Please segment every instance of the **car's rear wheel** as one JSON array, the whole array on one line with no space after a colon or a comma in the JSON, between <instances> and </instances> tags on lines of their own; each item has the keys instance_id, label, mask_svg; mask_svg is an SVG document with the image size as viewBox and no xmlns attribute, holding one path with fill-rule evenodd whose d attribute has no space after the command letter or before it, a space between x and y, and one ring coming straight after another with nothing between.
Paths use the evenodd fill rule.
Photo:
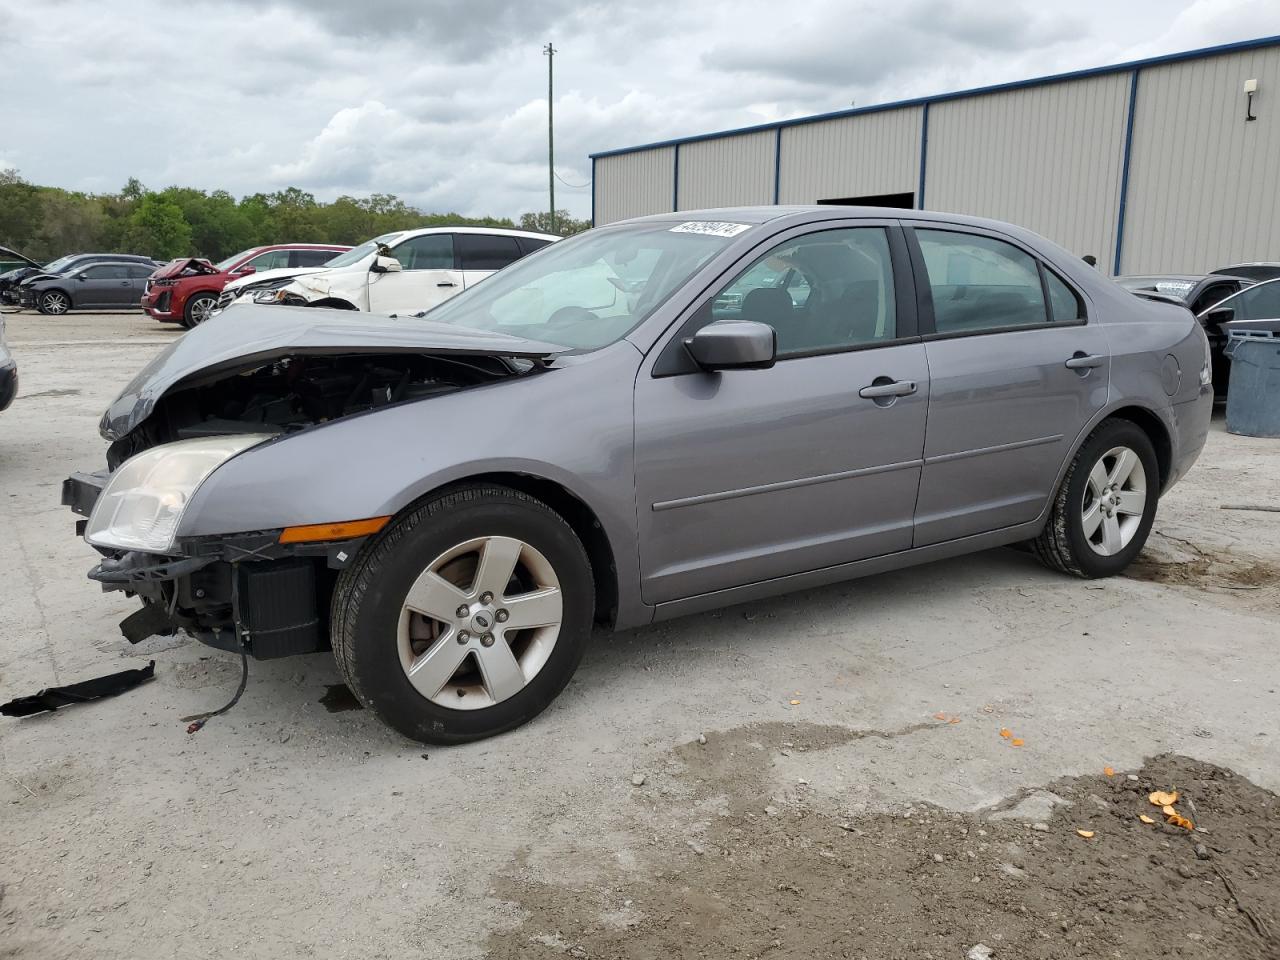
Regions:
<instances>
[{"instance_id":1,"label":"car's rear wheel","mask_svg":"<svg viewBox=\"0 0 1280 960\"><path fill-rule=\"evenodd\" d=\"M1102 422L1086 440L1077 453L1061 483L1044 530L1033 543L1038 557L1049 567L1086 578L1098 578L1120 574L1143 548L1153 523L1159 497L1160 477L1155 451L1146 433L1133 422L1117 419Z\"/></svg>"},{"instance_id":2,"label":"car's rear wheel","mask_svg":"<svg viewBox=\"0 0 1280 960\"><path fill-rule=\"evenodd\" d=\"M391 726L412 739L435 744L463 743L510 730L539 714L568 683L583 654L593 618L594 592L592 572L583 546L565 520L541 502L510 488L486 485L461 488L436 495L392 523L340 577L333 598L332 639L338 666L354 694Z\"/></svg>"},{"instance_id":3,"label":"car's rear wheel","mask_svg":"<svg viewBox=\"0 0 1280 960\"><path fill-rule=\"evenodd\" d=\"M189 329L209 319L217 305L218 297L208 293L201 293L193 296L188 299L184 309L184 326Z\"/></svg>"},{"instance_id":4,"label":"car's rear wheel","mask_svg":"<svg viewBox=\"0 0 1280 960\"><path fill-rule=\"evenodd\" d=\"M61 290L50 290L42 293L37 300L37 308L42 314L55 316L59 316L68 312L72 306L69 296Z\"/></svg>"}]
</instances>

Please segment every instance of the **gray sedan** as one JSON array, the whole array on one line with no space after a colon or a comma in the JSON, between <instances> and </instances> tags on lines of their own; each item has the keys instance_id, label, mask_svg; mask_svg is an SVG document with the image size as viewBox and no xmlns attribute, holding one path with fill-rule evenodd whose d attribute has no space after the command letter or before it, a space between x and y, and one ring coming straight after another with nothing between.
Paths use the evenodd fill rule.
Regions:
<instances>
[{"instance_id":1,"label":"gray sedan","mask_svg":"<svg viewBox=\"0 0 1280 960\"><path fill-rule=\"evenodd\" d=\"M1204 445L1212 406L1207 338L1186 308L1136 298L1051 242L1011 225L944 214L877 209L769 207L680 213L608 225L543 249L421 317L379 318L308 308L236 306L167 347L122 393L102 419L109 470L68 478L63 500L88 518L84 536L103 556L90 577L140 597L144 606L121 625L131 639L183 627L213 645L261 658L332 649L351 690L395 729L422 742L457 743L499 733L532 719L567 685L596 620L618 629L1007 544L1027 542L1049 567L1084 578L1117 575L1143 548L1161 495L1189 469Z\"/></svg>"}]
</instances>

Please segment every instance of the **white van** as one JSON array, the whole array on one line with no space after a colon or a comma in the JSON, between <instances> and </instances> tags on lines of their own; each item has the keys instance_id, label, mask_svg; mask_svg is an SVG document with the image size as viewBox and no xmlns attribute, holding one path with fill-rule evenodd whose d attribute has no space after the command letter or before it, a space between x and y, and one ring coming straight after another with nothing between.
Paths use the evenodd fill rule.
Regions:
<instances>
[{"instance_id":1,"label":"white van","mask_svg":"<svg viewBox=\"0 0 1280 960\"><path fill-rule=\"evenodd\" d=\"M219 305L224 307L237 299L255 302L322 306L387 314L415 313L428 310L511 263L561 238L555 236L522 231L458 226L401 231L378 236L336 257L320 269L271 271L269 275L250 276L227 285Z\"/></svg>"}]
</instances>

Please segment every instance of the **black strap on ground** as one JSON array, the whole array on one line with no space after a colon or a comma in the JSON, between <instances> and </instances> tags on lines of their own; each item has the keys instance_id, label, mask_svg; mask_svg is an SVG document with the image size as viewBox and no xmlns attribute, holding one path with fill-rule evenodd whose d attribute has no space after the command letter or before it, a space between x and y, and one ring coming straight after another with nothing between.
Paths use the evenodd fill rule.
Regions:
<instances>
[{"instance_id":1,"label":"black strap on ground","mask_svg":"<svg viewBox=\"0 0 1280 960\"><path fill-rule=\"evenodd\" d=\"M246 688L248 676L248 661L247 652L242 646L241 650L242 666L242 676L237 689L230 701L222 707L216 710L180 718L184 722L190 722L186 733L191 734L198 732L211 719L225 713L235 706Z\"/></svg>"},{"instance_id":2,"label":"black strap on ground","mask_svg":"<svg viewBox=\"0 0 1280 960\"><path fill-rule=\"evenodd\" d=\"M155 661L150 661L147 667L128 670L64 686L43 689L34 695L17 698L0 706L0 714L17 717L28 716L75 704L88 702L124 693L154 678Z\"/></svg>"}]
</instances>

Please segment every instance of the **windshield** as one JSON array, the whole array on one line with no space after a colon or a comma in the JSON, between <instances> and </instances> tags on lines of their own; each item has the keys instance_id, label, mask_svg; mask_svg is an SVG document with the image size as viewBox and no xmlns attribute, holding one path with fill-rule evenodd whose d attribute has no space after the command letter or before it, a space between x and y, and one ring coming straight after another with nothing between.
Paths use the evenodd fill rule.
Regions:
<instances>
[{"instance_id":1,"label":"windshield","mask_svg":"<svg viewBox=\"0 0 1280 960\"><path fill-rule=\"evenodd\" d=\"M228 270L239 261L257 252L261 248L250 248L234 255L216 264L215 269L223 273Z\"/></svg>"},{"instance_id":2,"label":"windshield","mask_svg":"<svg viewBox=\"0 0 1280 960\"><path fill-rule=\"evenodd\" d=\"M325 268L342 267L349 266L357 263L366 257L374 253L379 244L389 244L401 235L401 232L394 232L376 237L357 246L346 252L335 257L324 264Z\"/></svg>"},{"instance_id":3,"label":"windshield","mask_svg":"<svg viewBox=\"0 0 1280 960\"><path fill-rule=\"evenodd\" d=\"M672 223L668 221L594 230L545 247L536 254L519 261L429 312L429 319L470 328L503 333L577 349L598 349L622 338L655 311L686 280L748 226L737 224Z\"/></svg>"},{"instance_id":4,"label":"windshield","mask_svg":"<svg viewBox=\"0 0 1280 960\"><path fill-rule=\"evenodd\" d=\"M46 265L44 269L47 272L55 273L71 263L78 258L74 255L67 255L56 260Z\"/></svg>"}]
</instances>

